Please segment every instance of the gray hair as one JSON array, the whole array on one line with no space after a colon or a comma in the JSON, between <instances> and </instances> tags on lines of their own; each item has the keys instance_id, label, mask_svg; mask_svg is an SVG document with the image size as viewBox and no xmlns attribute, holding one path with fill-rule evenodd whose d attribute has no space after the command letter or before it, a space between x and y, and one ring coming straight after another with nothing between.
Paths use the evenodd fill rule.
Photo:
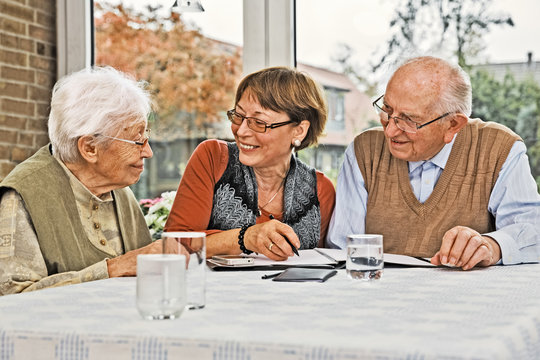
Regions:
<instances>
[{"instance_id":1,"label":"gray hair","mask_svg":"<svg viewBox=\"0 0 540 360\"><path fill-rule=\"evenodd\" d=\"M442 85L439 93L439 97L434 105L434 111L442 114L447 113L462 113L468 117L472 114L472 89L469 75L458 65L449 62L440 58L429 56L419 56L405 61L399 68L410 65L426 68L437 68L442 70L445 75L445 81Z\"/></svg>"},{"instance_id":2,"label":"gray hair","mask_svg":"<svg viewBox=\"0 0 540 360\"><path fill-rule=\"evenodd\" d=\"M125 74L110 67L94 67L70 74L60 79L53 88L48 125L49 136L55 155L65 162L75 163L82 159L78 150L77 142L81 136L101 134L115 137L124 127L146 121L151 110L151 102L149 93L144 89L145 84L137 81ZM95 143L108 143L112 139L97 137Z\"/></svg>"}]
</instances>

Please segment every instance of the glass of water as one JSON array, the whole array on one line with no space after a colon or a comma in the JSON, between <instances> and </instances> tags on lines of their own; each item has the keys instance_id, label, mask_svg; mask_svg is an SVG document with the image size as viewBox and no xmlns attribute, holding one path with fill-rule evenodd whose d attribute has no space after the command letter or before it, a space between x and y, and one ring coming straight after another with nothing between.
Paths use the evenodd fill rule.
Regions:
<instances>
[{"instance_id":1,"label":"glass of water","mask_svg":"<svg viewBox=\"0 0 540 360\"><path fill-rule=\"evenodd\" d=\"M137 308L142 317L146 319L175 319L180 317L186 305L187 300L186 293L186 282L185 278L186 266L186 260L184 255L174 254L142 254L137 256L137 281L136 296Z\"/></svg>"},{"instance_id":2,"label":"glass of water","mask_svg":"<svg viewBox=\"0 0 540 360\"><path fill-rule=\"evenodd\" d=\"M203 232L164 232L162 235L164 253L172 250L180 253L179 246L183 247L190 255L187 261L186 274L187 308L190 310L201 309L205 307L205 285L206 277L205 273L206 265L206 234Z\"/></svg>"},{"instance_id":3,"label":"glass of water","mask_svg":"<svg viewBox=\"0 0 540 360\"><path fill-rule=\"evenodd\" d=\"M383 236L378 234L352 234L347 237L347 251L346 270L347 274L350 279L357 279L367 281L376 280L382 277L384 264L383 253Z\"/></svg>"}]
</instances>

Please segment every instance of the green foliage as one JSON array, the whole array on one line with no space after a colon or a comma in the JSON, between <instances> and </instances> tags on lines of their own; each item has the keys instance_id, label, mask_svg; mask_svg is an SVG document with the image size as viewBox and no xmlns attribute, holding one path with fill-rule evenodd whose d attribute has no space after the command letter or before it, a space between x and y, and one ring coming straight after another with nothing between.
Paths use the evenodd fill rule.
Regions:
<instances>
[{"instance_id":1,"label":"green foliage","mask_svg":"<svg viewBox=\"0 0 540 360\"><path fill-rule=\"evenodd\" d=\"M500 15L488 12L493 0L399 0L395 12L390 24L390 33L393 34L387 42L386 50L378 62L373 68L375 72L382 64L395 62L400 59L407 58L419 53L439 53L450 50L462 67L467 67L467 62L478 56L484 48L483 36L488 32L491 26L515 25L510 16L504 14Z\"/></svg>"},{"instance_id":2,"label":"green foliage","mask_svg":"<svg viewBox=\"0 0 540 360\"><path fill-rule=\"evenodd\" d=\"M153 199L140 199L139 204L143 213L148 227L153 240L159 239L163 231L176 195L176 191L163 192L160 197Z\"/></svg>"},{"instance_id":3,"label":"green foliage","mask_svg":"<svg viewBox=\"0 0 540 360\"><path fill-rule=\"evenodd\" d=\"M535 178L540 190L540 143L538 139L540 135L540 85L531 78L518 82L511 73L507 73L501 82L484 70L471 71L471 82L473 90L473 112L472 117L478 117L485 121L493 121L507 126L521 136L528 148L527 152L532 173Z\"/></svg>"},{"instance_id":4,"label":"green foliage","mask_svg":"<svg viewBox=\"0 0 540 360\"><path fill-rule=\"evenodd\" d=\"M530 156L530 160L532 169L533 176L535 174L537 175L535 176L539 191L540 191L540 141L537 140L540 139L540 126L538 126L536 141L535 145L530 147L528 150Z\"/></svg>"}]
</instances>

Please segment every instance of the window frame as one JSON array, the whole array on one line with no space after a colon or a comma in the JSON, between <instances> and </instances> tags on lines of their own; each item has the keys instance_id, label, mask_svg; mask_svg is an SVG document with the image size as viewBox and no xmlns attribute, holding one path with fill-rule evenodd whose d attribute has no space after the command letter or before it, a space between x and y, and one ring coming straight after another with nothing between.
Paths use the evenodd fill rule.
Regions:
<instances>
[{"instance_id":1,"label":"window frame","mask_svg":"<svg viewBox=\"0 0 540 360\"><path fill-rule=\"evenodd\" d=\"M57 17L57 79L67 74L93 65L93 48L93 0L87 0L73 1L71 0L56 0Z\"/></svg>"},{"instance_id":2,"label":"window frame","mask_svg":"<svg viewBox=\"0 0 540 360\"><path fill-rule=\"evenodd\" d=\"M263 68L273 66L296 66L295 25L295 0L243 0L243 71L244 75ZM93 8L94 4L92 0L75 1L71 0L56 0L57 8L57 46L58 50L57 63L57 76L60 77L67 74L94 65Z\"/></svg>"}]
</instances>

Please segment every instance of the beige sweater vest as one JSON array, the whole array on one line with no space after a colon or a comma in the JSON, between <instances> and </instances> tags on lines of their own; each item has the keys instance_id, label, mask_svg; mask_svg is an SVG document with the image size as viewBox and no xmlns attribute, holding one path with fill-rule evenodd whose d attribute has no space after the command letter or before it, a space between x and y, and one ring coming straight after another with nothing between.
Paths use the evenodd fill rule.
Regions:
<instances>
[{"instance_id":1,"label":"beige sweater vest","mask_svg":"<svg viewBox=\"0 0 540 360\"><path fill-rule=\"evenodd\" d=\"M483 234L495 230L493 217L488 210L488 202L500 170L515 142L521 139L509 129L496 123L487 123L477 119L471 119L466 127L461 130L457 136L447 163L430 197L422 204L416 198L410 184L407 161L396 159L388 150L387 141L381 128L370 129L358 135L354 141L356 158L363 177L368 194L367 211L365 222L367 233L384 234L384 252L416 256L431 257L439 250L443 235L451 228L458 225L469 227Z\"/></svg>"},{"instance_id":2,"label":"beige sweater vest","mask_svg":"<svg viewBox=\"0 0 540 360\"><path fill-rule=\"evenodd\" d=\"M58 162L52 157L48 145L39 150L36 154L17 166L0 184L0 194L7 188L12 188L20 194L31 218L48 271L48 275L69 271L78 271L110 256L91 244L84 230L76 205L76 201L73 193L70 189L69 178ZM124 250L129 251L151 243L151 237L141 210L136 199L129 188L113 190L113 194Z\"/></svg>"}]
</instances>

